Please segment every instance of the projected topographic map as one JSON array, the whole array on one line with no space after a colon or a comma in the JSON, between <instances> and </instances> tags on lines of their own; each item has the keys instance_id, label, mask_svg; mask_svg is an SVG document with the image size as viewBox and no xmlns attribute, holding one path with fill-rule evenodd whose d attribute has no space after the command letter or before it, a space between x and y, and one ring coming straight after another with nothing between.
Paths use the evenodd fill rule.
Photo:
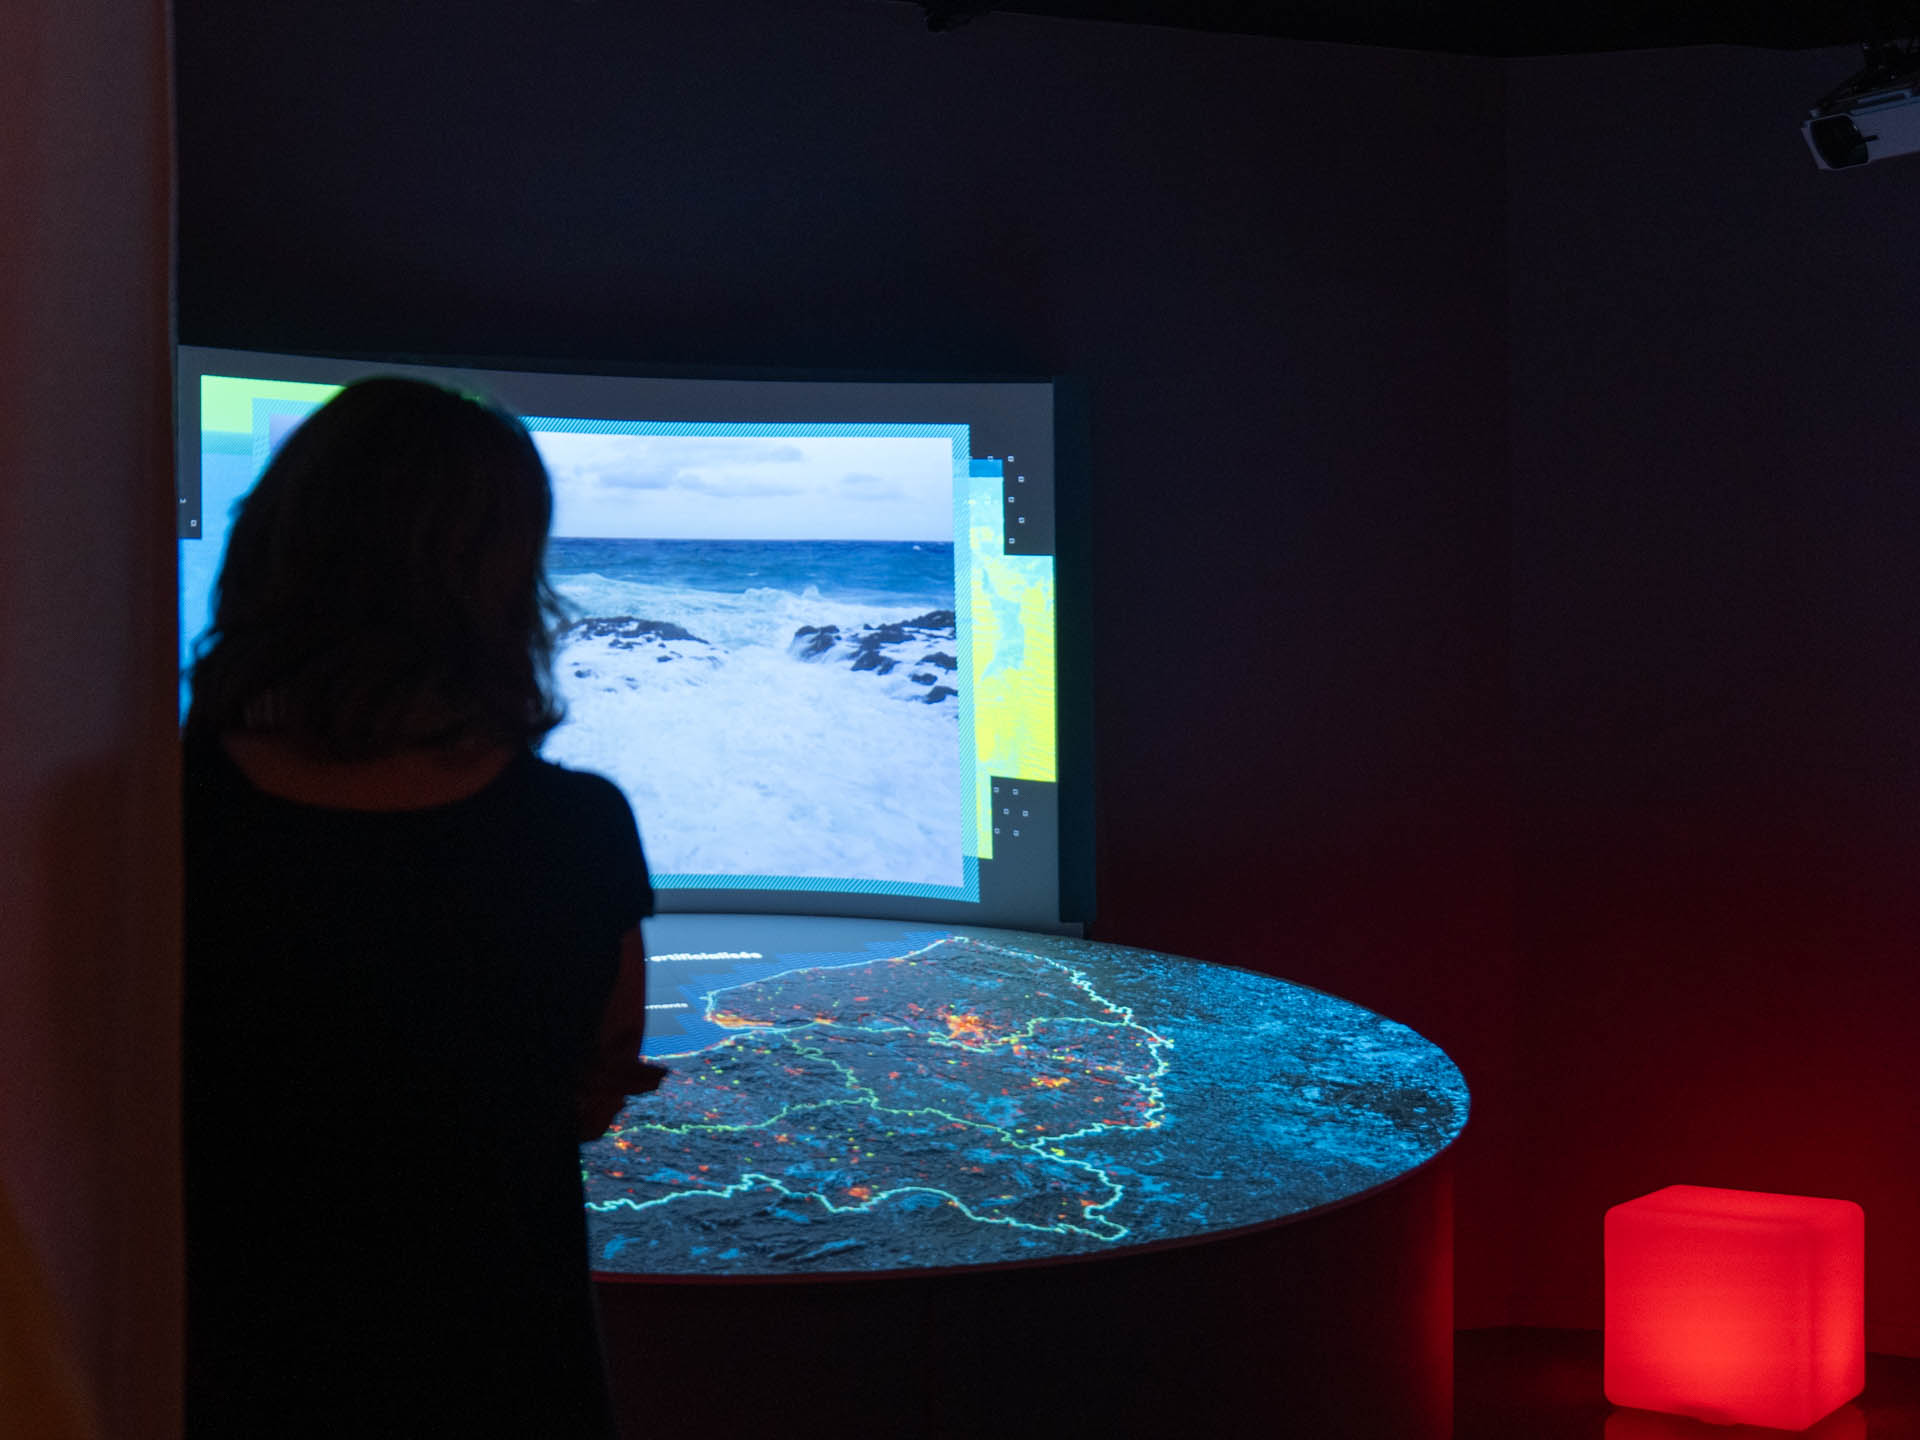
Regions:
<instances>
[{"instance_id":1,"label":"projected topographic map","mask_svg":"<svg viewBox=\"0 0 1920 1440\"><path fill-rule=\"evenodd\" d=\"M1362 1077L1345 1053L1357 1040L1371 1059L1437 1061L1434 1079L1459 1081L1446 1057L1411 1032L1345 1002L1248 972L1052 937L918 932L878 959L802 964L703 992L689 1038L708 1042L683 1053L649 1055L673 1071L658 1093L630 1102L607 1137L582 1151L597 1268L645 1273L770 1274L953 1266L1081 1253L1255 1222L1354 1192L1436 1151L1464 1121L1465 1091ZM1310 1052L1338 1060L1316 1085Z\"/></svg>"}]
</instances>

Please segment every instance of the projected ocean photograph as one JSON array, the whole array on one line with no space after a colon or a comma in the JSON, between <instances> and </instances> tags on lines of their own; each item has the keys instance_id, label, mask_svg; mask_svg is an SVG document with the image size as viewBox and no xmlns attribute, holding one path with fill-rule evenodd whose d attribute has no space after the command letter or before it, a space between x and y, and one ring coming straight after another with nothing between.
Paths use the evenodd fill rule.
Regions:
<instances>
[{"instance_id":1,"label":"projected ocean photograph","mask_svg":"<svg viewBox=\"0 0 1920 1440\"><path fill-rule=\"evenodd\" d=\"M555 675L569 718L545 743L548 758L612 778L632 800L658 884L822 884L930 893L964 884L959 655L955 611L953 442L947 437L560 433L538 427L532 432L554 481L555 515L547 567L570 615L556 647Z\"/></svg>"}]
</instances>

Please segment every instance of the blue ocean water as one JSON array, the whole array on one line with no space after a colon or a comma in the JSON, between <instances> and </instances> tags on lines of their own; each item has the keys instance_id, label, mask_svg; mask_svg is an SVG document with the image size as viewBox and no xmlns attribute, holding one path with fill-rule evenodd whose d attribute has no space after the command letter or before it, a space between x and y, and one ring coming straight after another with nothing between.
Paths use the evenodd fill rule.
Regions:
<instances>
[{"instance_id":1,"label":"blue ocean water","mask_svg":"<svg viewBox=\"0 0 1920 1440\"><path fill-rule=\"evenodd\" d=\"M810 589L826 599L887 606L923 602L928 609L953 609L954 575L952 543L916 542L605 539L555 537L548 542L547 564L555 581L592 575L672 590L733 595L764 588L801 595Z\"/></svg>"},{"instance_id":2,"label":"blue ocean water","mask_svg":"<svg viewBox=\"0 0 1920 1440\"><path fill-rule=\"evenodd\" d=\"M548 573L576 623L556 648L555 677L569 719L545 743L549 759L609 776L633 802L656 877L748 877L943 888L964 883L957 656L951 618L889 644L878 663L858 668L852 645L810 654L799 632L833 626L845 637L954 608L953 546L937 542L727 541L557 538L549 542Z\"/></svg>"}]
</instances>

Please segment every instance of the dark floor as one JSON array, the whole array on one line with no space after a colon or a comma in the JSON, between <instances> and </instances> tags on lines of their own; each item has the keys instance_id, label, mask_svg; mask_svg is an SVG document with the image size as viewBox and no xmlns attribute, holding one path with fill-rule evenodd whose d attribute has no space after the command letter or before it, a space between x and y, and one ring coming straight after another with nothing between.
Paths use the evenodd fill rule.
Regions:
<instances>
[{"instance_id":1,"label":"dark floor","mask_svg":"<svg viewBox=\"0 0 1920 1440\"><path fill-rule=\"evenodd\" d=\"M1742 1426L1717 1426L1637 1411L1615 1410L1604 1398L1602 1384L1602 1341L1599 1331L1500 1328L1456 1333L1454 1440L1764 1440L1778 1440L1793 1432L1809 1440L1920 1440L1920 1359L1868 1355L1866 1389L1857 1400L1808 1431L1791 1432Z\"/></svg>"}]
</instances>

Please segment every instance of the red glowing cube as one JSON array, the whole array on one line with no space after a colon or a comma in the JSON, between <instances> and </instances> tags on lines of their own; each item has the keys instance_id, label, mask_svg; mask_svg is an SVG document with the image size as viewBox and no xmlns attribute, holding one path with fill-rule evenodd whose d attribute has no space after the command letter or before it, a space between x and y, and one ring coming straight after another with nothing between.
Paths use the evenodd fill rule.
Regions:
<instances>
[{"instance_id":1,"label":"red glowing cube","mask_svg":"<svg viewBox=\"0 0 1920 1440\"><path fill-rule=\"evenodd\" d=\"M1856 1395L1864 1388L1864 1214L1857 1204L1840 1200L1681 1185L1672 1186L1610 1208L1605 1217L1604 1389L1615 1405L1685 1415L1717 1423L1805 1429Z\"/></svg>"}]
</instances>

